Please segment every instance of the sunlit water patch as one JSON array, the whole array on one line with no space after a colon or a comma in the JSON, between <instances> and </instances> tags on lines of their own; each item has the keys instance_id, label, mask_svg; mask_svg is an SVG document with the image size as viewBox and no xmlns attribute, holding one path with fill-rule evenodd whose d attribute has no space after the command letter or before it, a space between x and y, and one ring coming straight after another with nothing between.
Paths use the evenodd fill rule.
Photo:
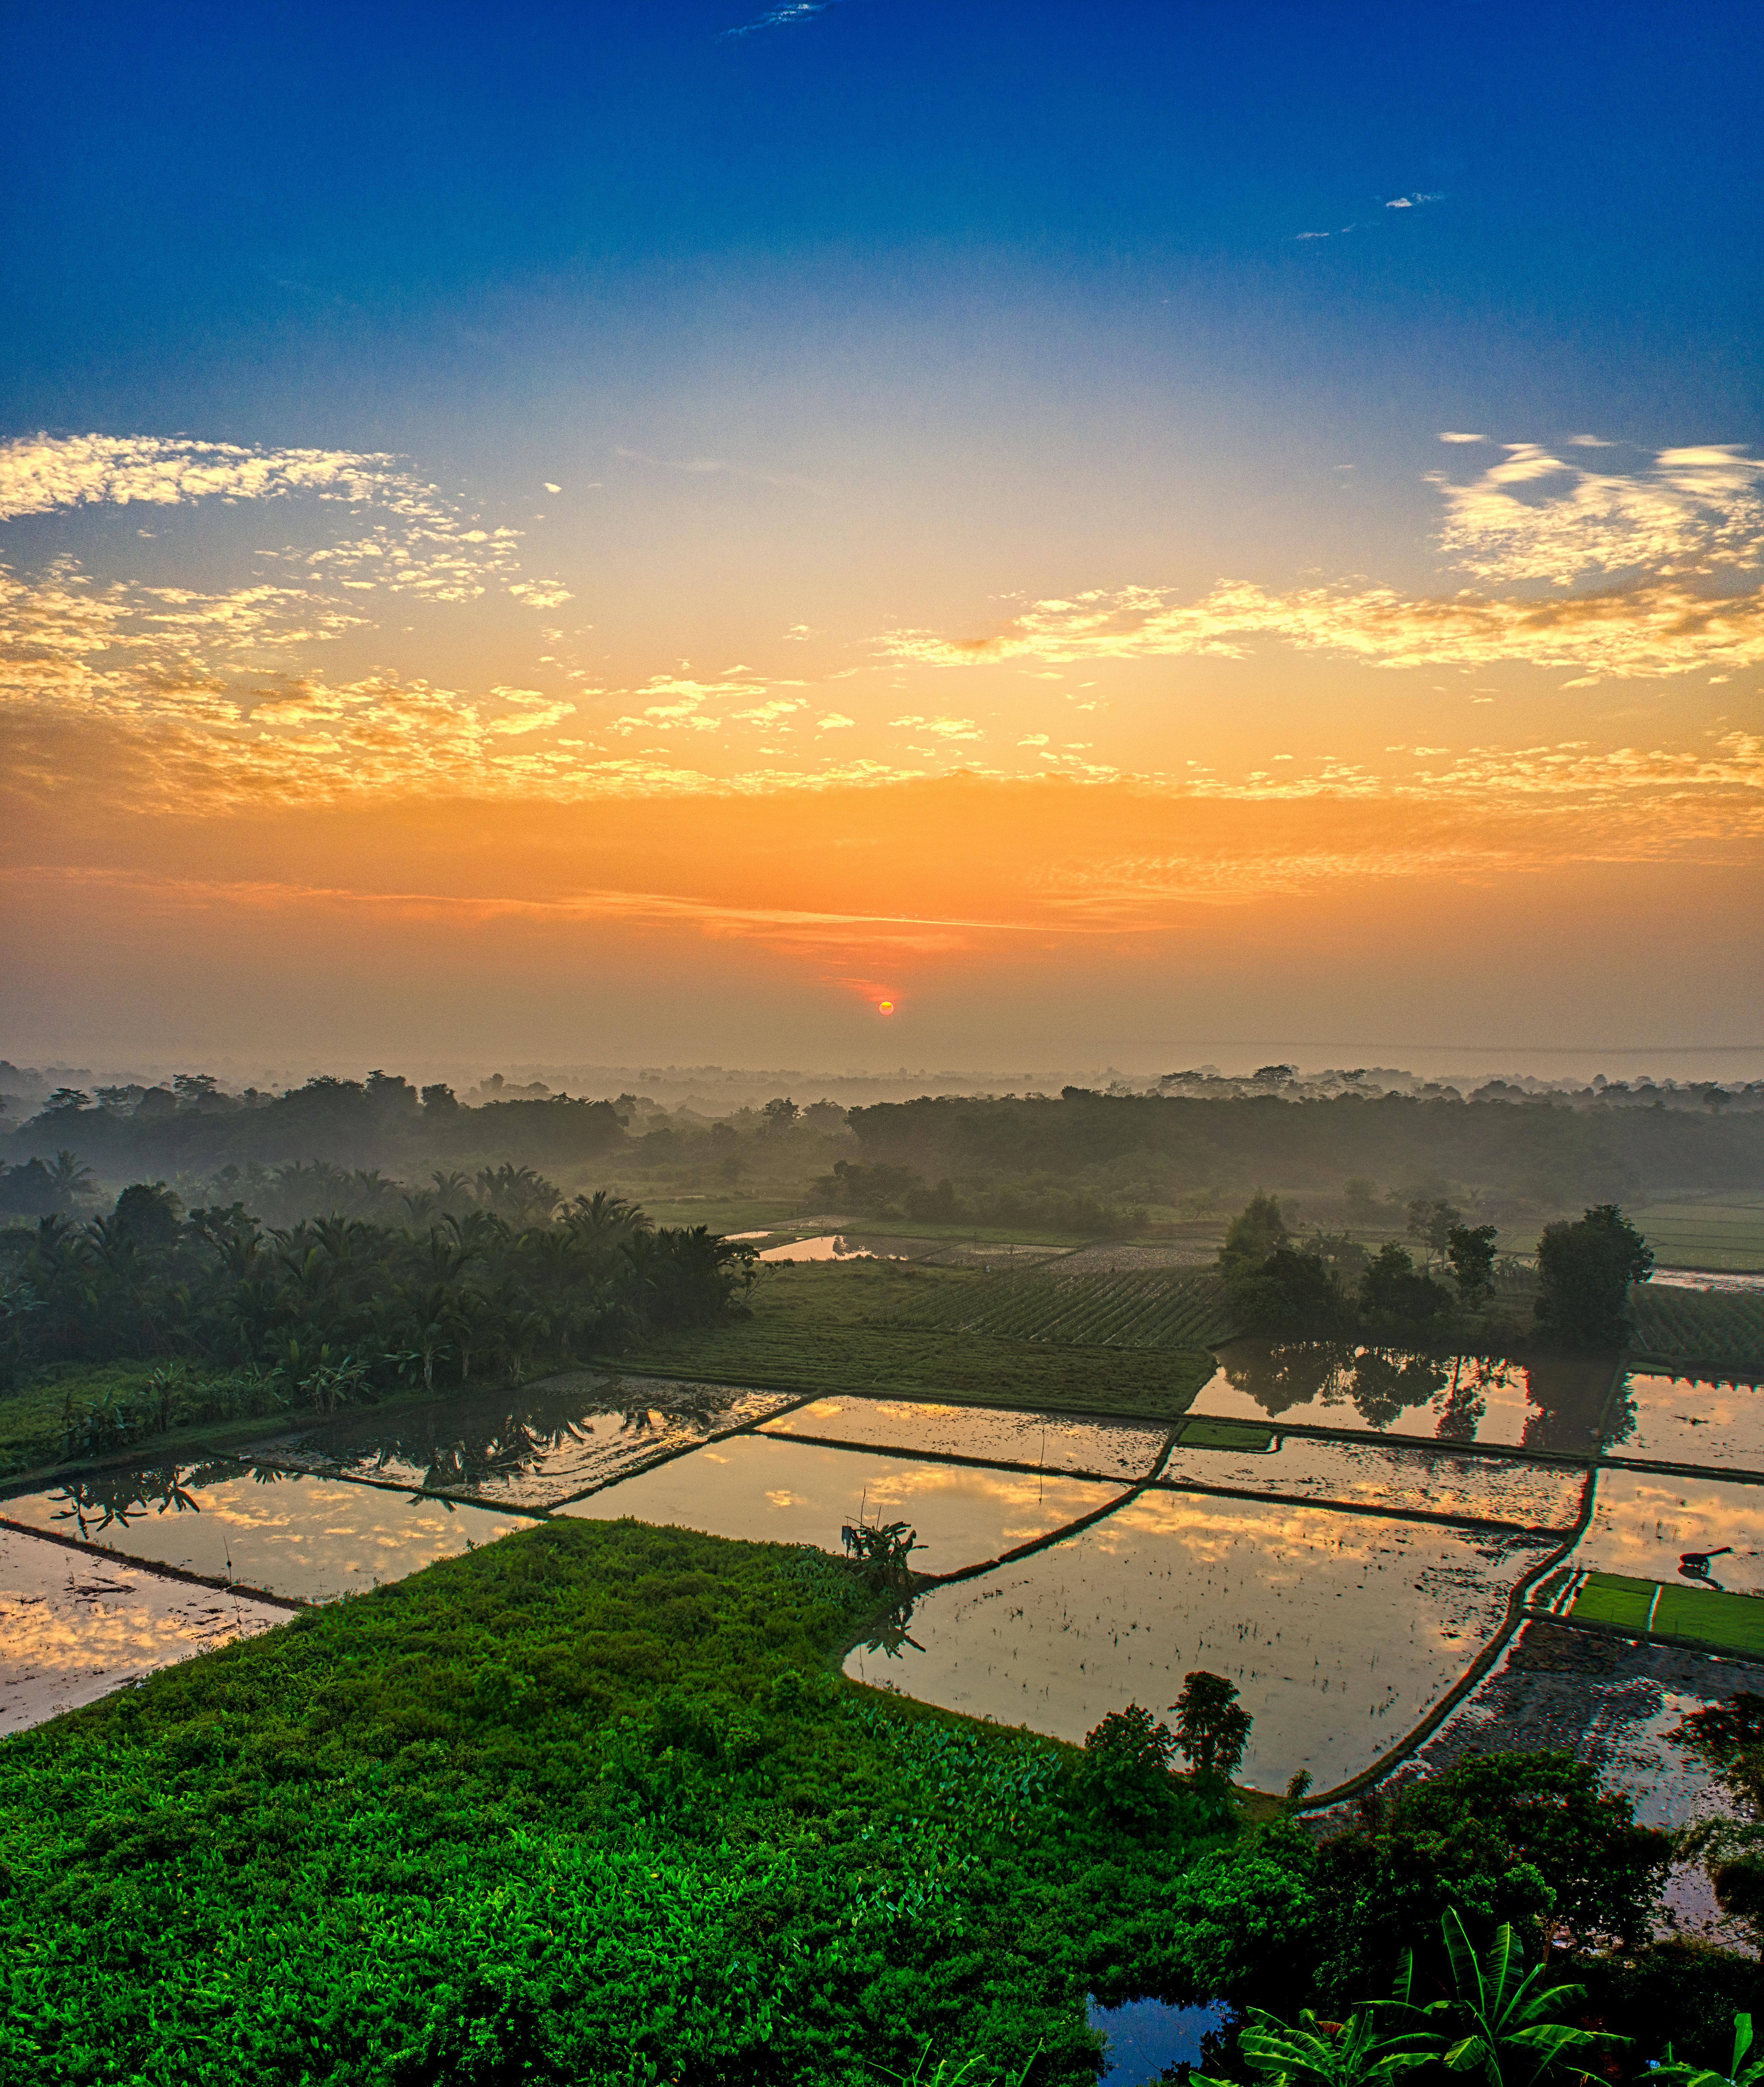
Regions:
<instances>
[{"instance_id":1,"label":"sunlit water patch","mask_svg":"<svg viewBox=\"0 0 1764 2087\"><path fill-rule=\"evenodd\" d=\"M831 1233L787 1242L759 1251L758 1260L766 1262L818 1262L863 1258L908 1259L909 1256L900 1249L905 1242L876 1240L865 1240L855 1235Z\"/></svg>"},{"instance_id":2,"label":"sunlit water patch","mask_svg":"<svg viewBox=\"0 0 1764 2087\"><path fill-rule=\"evenodd\" d=\"M0 1501L0 1515L103 1547L123 1557L158 1562L306 1602L322 1602L396 1579L523 1526L521 1517L451 1500L413 1499L388 1489L230 1462L201 1466L164 1466L93 1474L66 1487Z\"/></svg>"},{"instance_id":3,"label":"sunlit water patch","mask_svg":"<svg viewBox=\"0 0 1764 2087\"><path fill-rule=\"evenodd\" d=\"M1335 1501L1508 1523L1521 1527L1566 1530L1578 1517L1584 1478L1580 1471L1395 1445L1329 1441L1288 1435L1264 1452L1224 1447L1197 1448L1181 1441L1172 1453L1160 1483L1191 1483L1283 1494L1296 1501Z\"/></svg>"},{"instance_id":4,"label":"sunlit water patch","mask_svg":"<svg viewBox=\"0 0 1764 2087\"><path fill-rule=\"evenodd\" d=\"M937 1463L747 1435L707 1447L558 1510L562 1513L607 1520L627 1516L659 1525L678 1525L729 1538L812 1544L838 1552L843 1527L861 1518L871 1523L908 1522L919 1534L912 1563L922 1571L939 1574L977 1564L1070 1524L1121 1497L1118 1487L1062 1476Z\"/></svg>"},{"instance_id":5,"label":"sunlit water patch","mask_svg":"<svg viewBox=\"0 0 1764 2087\"><path fill-rule=\"evenodd\" d=\"M96 1558L45 1539L0 1527L0 1733L19 1731L91 1701L158 1668L287 1621L287 1611L247 1598L216 1592L124 1563Z\"/></svg>"},{"instance_id":6,"label":"sunlit water patch","mask_svg":"<svg viewBox=\"0 0 1764 2087\"><path fill-rule=\"evenodd\" d=\"M1609 1363L1561 1357L1530 1364L1343 1344L1239 1340L1220 1350L1220 1368L1194 1400L1191 1412L1350 1430L1431 1436L1440 1440L1508 1445L1558 1453L1591 1456L1596 1449L1613 1379Z\"/></svg>"},{"instance_id":7,"label":"sunlit water patch","mask_svg":"<svg viewBox=\"0 0 1764 2087\"><path fill-rule=\"evenodd\" d=\"M545 1508L758 1420L790 1403L790 1394L585 1370L565 1373L530 1386L448 1398L383 1419L369 1411L323 1423L264 1447L259 1457L327 1475L364 1477L520 1507Z\"/></svg>"},{"instance_id":8,"label":"sunlit water patch","mask_svg":"<svg viewBox=\"0 0 1764 2087\"><path fill-rule=\"evenodd\" d=\"M1035 1465L1047 1469L1131 1479L1149 1475L1168 1437L1168 1428L1082 1421L1061 1415L1025 1410L966 1407L934 1403L843 1396L815 1401L764 1423L761 1432L779 1436L812 1436L856 1445Z\"/></svg>"},{"instance_id":9,"label":"sunlit water patch","mask_svg":"<svg viewBox=\"0 0 1764 2087\"><path fill-rule=\"evenodd\" d=\"M1764 1385L1632 1372L1621 1388L1608 1433L1608 1449L1624 1457L1764 1471Z\"/></svg>"},{"instance_id":10,"label":"sunlit water patch","mask_svg":"<svg viewBox=\"0 0 1764 2087\"><path fill-rule=\"evenodd\" d=\"M1325 1787L1360 1769L1407 1732L1462 1673L1502 1620L1509 1592L1521 1574L1549 1553L1547 1543L1279 1504L1233 1501L1151 1491L1079 1535L979 1580L929 1592L916 1606L896 1657L861 1648L847 1659L847 1674L967 1714L1023 1725L1074 1741L1130 1700L1160 1711L1174 1701L1187 1671L1202 1667L1232 1679L1254 1722L1243 1779L1276 1790L1302 1769Z\"/></svg>"},{"instance_id":11,"label":"sunlit water patch","mask_svg":"<svg viewBox=\"0 0 1764 2087\"><path fill-rule=\"evenodd\" d=\"M1764 1486L1605 1468L1598 1474L1595 1510L1591 1526L1573 1556L1573 1565L1632 1577L1672 1583L1706 1584L1733 1591L1764 1594ZM1720 1551L1727 1554L1711 1557L1706 1582L1700 1572L1682 1572L1682 1555Z\"/></svg>"}]
</instances>

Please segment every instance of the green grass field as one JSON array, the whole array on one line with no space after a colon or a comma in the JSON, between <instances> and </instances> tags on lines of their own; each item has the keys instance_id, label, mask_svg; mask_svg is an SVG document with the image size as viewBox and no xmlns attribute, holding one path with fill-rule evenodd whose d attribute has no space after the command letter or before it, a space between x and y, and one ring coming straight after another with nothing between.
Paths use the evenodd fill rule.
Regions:
<instances>
[{"instance_id":1,"label":"green grass field","mask_svg":"<svg viewBox=\"0 0 1764 2087\"><path fill-rule=\"evenodd\" d=\"M1569 1613L1574 1619L1610 1625L1633 1632L1690 1639L1713 1648L1757 1657L1764 1654L1764 1598L1594 1573L1580 1589Z\"/></svg>"},{"instance_id":2,"label":"green grass field","mask_svg":"<svg viewBox=\"0 0 1764 2087\"><path fill-rule=\"evenodd\" d=\"M945 1329L942 1315L986 1292L988 1279L975 1272L856 1260L842 1264L771 1264L755 1288L750 1319L651 1341L621 1354L617 1362L726 1382L899 1394L933 1393L975 1402L1168 1418L1180 1415L1215 1370L1214 1358L1203 1346L1147 1349L1064 1346Z\"/></svg>"},{"instance_id":3,"label":"green grass field","mask_svg":"<svg viewBox=\"0 0 1764 2087\"><path fill-rule=\"evenodd\" d=\"M1716 1197L1663 1201L1633 1209L1625 1213L1643 1233L1661 1265L1723 1272L1764 1271L1764 1195L1729 1193Z\"/></svg>"},{"instance_id":4,"label":"green grass field","mask_svg":"<svg viewBox=\"0 0 1764 2087\"><path fill-rule=\"evenodd\" d=\"M1153 1991L1179 1978L1170 1896L1197 1853L1228 1837L1191 1799L1153 1836L1123 1832L1090 1795L1068 1746L899 1700L843 1680L838 1658L878 1601L852 1568L806 1548L737 1543L637 1524L557 1521L329 1608L0 1743L0 2079L61 2087L260 2087L302 2081L434 2087L762 2081L786 2087L867 2087L943 2063L977 2087L1037 2060L1037 2087L1090 2087L1097 2061L1084 1998L1104 1978Z\"/></svg>"},{"instance_id":5,"label":"green grass field","mask_svg":"<svg viewBox=\"0 0 1764 2087\"><path fill-rule=\"evenodd\" d=\"M1273 1429L1254 1423L1202 1416L1182 1422L1176 1436L1181 1447L1215 1449L1262 1453L1271 1451L1275 1437Z\"/></svg>"},{"instance_id":6,"label":"green grass field","mask_svg":"<svg viewBox=\"0 0 1764 2087\"><path fill-rule=\"evenodd\" d=\"M1764 1374L1764 1294L1686 1291L1651 1283L1637 1286L1631 1292L1629 1311L1636 1330L1631 1348L1637 1358L1656 1360L1680 1368L1694 1365L1745 1374Z\"/></svg>"}]
</instances>

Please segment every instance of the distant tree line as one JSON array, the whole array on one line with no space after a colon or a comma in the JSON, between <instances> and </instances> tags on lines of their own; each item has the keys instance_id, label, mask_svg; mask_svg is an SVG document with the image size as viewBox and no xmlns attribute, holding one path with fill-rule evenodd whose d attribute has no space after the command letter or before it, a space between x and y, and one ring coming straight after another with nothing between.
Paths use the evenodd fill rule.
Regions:
<instances>
[{"instance_id":1,"label":"distant tree line","mask_svg":"<svg viewBox=\"0 0 1764 2087\"><path fill-rule=\"evenodd\" d=\"M1409 1231L1424 1251L1422 1266L1401 1243L1387 1240L1374 1254L1347 1238L1294 1239L1275 1196L1259 1192L1229 1224L1218 1262L1232 1308L1248 1330L1281 1337L1330 1340L1355 1338L1428 1344L1459 1338L1475 1315L1484 1314L1497 1295L1496 1227L1468 1225L1449 1201L1418 1200L1411 1206ZM1598 1349L1622 1346L1631 1333L1626 1308L1631 1285L1650 1278L1653 1253L1617 1206L1589 1207L1579 1220L1548 1224L1538 1241L1533 1330L1568 1347Z\"/></svg>"},{"instance_id":2,"label":"distant tree line","mask_svg":"<svg viewBox=\"0 0 1764 2087\"><path fill-rule=\"evenodd\" d=\"M0 1384L15 1383L47 1364L130 1358L176 1359L260 1372L288 1399L322 1410L398 1387L518 1380L539 1355L571 1358L609 1347L632 1334L715 1321L737 1308L754 1265L750 1248L698 1229L656 1227L638 1206L603 1193L564 1204L555 1189L527 1171L507 1168L481 1176L478 1193L447 1183L434 1193L446 1207L399 1226L336 1214L268 1229L241 1203L187 1211L163 1182L126 1188L110 1212L82 1225L60 1214L0 1233Z\"/></svg>"},{"instance_id":3,"label":"distant tree line","mask_svg":"<svg viewBox=\"0 0 1764 2087\"><path fill-rule=\"evenodd\" d=\"M180 1075L169 1088L62 1089L4 1142L13 1167L0 1182L0 1210L45 1215L51 1206L23 1209L26 1194L42 1191L38 1170L51 1167L57 1153L69 1153L108 1180L156 1178L210 1179L231 1167L237 1170L319 1162L348 1167L396 1167L411 1172L491 1156L515 1163L563 1166L598 1159L625 1142L626 1122L613 1103L553 1095L462 1107L452 1090L442 1083L417 1088L401 1077L377 1070L359 1082L320 1075L282 1093L224 1094L209 1075Z\"/></svg>"},{"instance_id":4,"label":"distant tree line","mask_svg":"<svg viewBox=\"0 0 1764 2087\"><path fill-rule=\"evenodd\" d=\"M1091 1188L1077 1177L1138 1161L1182 1182L1245 1188L1258 1181L1335 1195L1350 1176L1397 1183L1468 1181L1545 1206L1637 1200L1642 1194L1751 1185L1764 1171L1764 1114L1640 1108L1600 1112L1386 1095L1288 1102L1275 1094L1223 1100L1095 1094L1074 1089L1061 1097L929 1097L851 1110L861 1164L908 1169L925 1182L946 1176L957 1185L1001 1175L1034 1176Z\"/></svg>"}]
</instances>

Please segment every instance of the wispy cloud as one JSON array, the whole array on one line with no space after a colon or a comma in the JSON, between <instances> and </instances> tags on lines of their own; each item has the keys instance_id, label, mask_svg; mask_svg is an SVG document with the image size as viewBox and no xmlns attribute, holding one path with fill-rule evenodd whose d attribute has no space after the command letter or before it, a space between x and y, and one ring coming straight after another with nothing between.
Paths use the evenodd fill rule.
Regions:
<instances>
[{"instance_id":1,"label":"wispy cloud","mask_svg":"<svg viewBox=\"0 0 1764 2087\"><path fill-rule=\"evenodd\" d=\"M1390 589L1311 588L1280 595L1246 583L1221 582L1198 600L1182 600L1173 590L1130 587L1033 603L997 632L958 640L925 631L899 631L880 642L886 654L926 664L974 665L1031 656L1058 664L1185 655L1242 657L1257 639L1272 639L1305 651L1336 652L1390 668L1512 663L1572 671L1585 680L1621 675L1657 676L1764 664L1764 591L1712 600L1672 584L1544 603L1467 597L1412 600Z\"/></svg>"},{"instance_id":2,"label":"wispy cloud","mask_svg":"<svg viewBox=\"0 0 1764 2087\"><path fill-rule=\"evenodd\" d=\"M721 41L741 40L767 31L802 24L824 13L838 0L789 0L789 3L769 9L752 21L724 30Z\"/></svg>"}]
</instances>

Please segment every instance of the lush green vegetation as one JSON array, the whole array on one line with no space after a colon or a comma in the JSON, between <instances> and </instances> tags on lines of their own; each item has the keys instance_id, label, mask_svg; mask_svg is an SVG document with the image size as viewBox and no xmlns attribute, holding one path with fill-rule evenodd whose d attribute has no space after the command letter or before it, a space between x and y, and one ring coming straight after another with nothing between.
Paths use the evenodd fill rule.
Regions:
<instances>
[{"instance_id":1,"label":"lush green vegetation","mask_svg":"<svg viewBox=\"0 0 1764 2087\"><path fill-rule=\"evenodd\" d=\"M1596 1573L1590 1574L1576 1596L1571 1613L1578 1621L1604 1624L1627 1632L1687 1639L1701 1645L1755 1659L1764 1655L1764 1604L1751 1595Z\"/></svg>"},{"instance_id":2,"label":"lush green vegetation","mask_svg":"<svg viewBox=\"0 0 1764 2087\"><path fill-rule=\"evenodd\" d=\"M950 1301L986 1295L988 1279L974 1272L866 1261L768 1265L750 1295L749 1317L720 1325L686 1329L634 1341L621 1351L621 1363L731 1383L958 1397L965 1401L1167 1418L1179 1414L1214 1371L1214 1359L1204 1347L1162 1349L1076 1347L946 1329L942 1315L962 1308Z\"/></svg>"},{"instance_id":3,"label":"lush green vegetation","mask_svg":"<svg viewBox=\"0 0 1764 2087\"><path fill-rule=\"evenodd\" d=\"M60 1215L6 1233L0 1262L0 1383L15 1382L45 1364L177 1356L272 1372L286 1395L327 1411L369 1390L502 1376L518 1381L533 1357L605 1345L643 1329L723 1319L746 1281L752 1259L745 1249L703 1231L656 1230L637 1207L600 1194L557 1210L557 1193L530 1172L508 1170L508 1180L536 1206L518 1223L483 1200L421 1227L395 1228L336 1216L269 1233L240 1204L189 1213L162 1184L126 1189L111 1214L81 1227Z\"/></svg>"},{"instance_id":4,"label":"lush green vegetation","mask_svg":"<svg viewBox=\"0 0 1764 2087\"><path fill-rule=\"evenodd\" d=\"M7 1975L0 2013L0 2077L36 2082L283 2082L874 2081L882 2067L910 2074L924 2049L1019 2065L1040 2047L1037 2081L1089 2081L1096 2044L1084 2023L1084 1993L1102 1964L1132 1982L1167 1897L1215 1825L1203 1803L1177 1795L1148 1832L1125 1831L1064 1746L881 1696L830 1675L826 1665L878 1601L857 1572L814 1551L737 1544L637 1525L557 1522L187 1667L0 1747L0 1918Z\"/></svg>"},{"instance_id":5,"label":"lush green vegetation","mask_svg":"<svg viewBox=\"0 0 1764 2087\"><path fill-rule=\"evenodd\" d=\"M1723 1271L1764 1271L1764 1196L1751 1192L1647 1202L1632 1210L1632 1216L1646 1235L1663 1265Z\"/></svg>"},{"instance_id":6,"label":"lush green vegetation","mask_svg":"<svg viewBox=\"0 0 1764 2087\"><path fill-rule=\"evenodd\" d=\"M191 1369L181 1364L124 1360L100 1364L73 1364L37 1374L0 1398L0 1478L85 1456L129 1442L171 1436L193 1446L252 1431L249 1424L286 1414L287 1406L273 1379L252 1369Z\"/></svg>"},{"instance_id":7,"label":"lush green vegetation","mask_svg":"<svg viewBox=\"0 0 1764 2087\"><path fill-rule=\"evenodd\" d=\"M1230 1338L1240 1329L1219 1277L1208 1274L1139 1270L1064 1277L1031 1271L994 1276L979 1286L947 1287L926 1305L920 1323L962 1333L1018 1340L1125 1348L1194 1349Z\"/></svg>"},{"instance_id":8,"label":"lush green vegetation","mask_svg":"<svg viewBox=\"0 0 1764 2087\"><path fill-rule=\"evenodd\" d=\"M1629 1308L1634 1330L1630 1346L1638 1362L1657 1363L1680 1372L1692 1367L1764 1376L1764 1294L1686 1291L1651 1283L1637 1287L1630 1294Z\"/></svg>"},{"instance_id":9,"label":"lush green vegetation","mask_svg":"<svg viewBox=\"0 0 1764 2087\"><path fill-rule=\"evenodd\" d=\"M1216 1795L1244 1731L1228 1684L1190 1676L1172 1731L1130 1705L1077 1749L861 1689L829 1667L886 1598L857 1568L796 1547L734 1544L639 1523L553 1522L152 1680L0 1746L0 2077L36 2082L487 2087L503 2082L772 2081L838 2087L985 2055L976 2084L1027 2065L1037 2087L1094 2076L1084 1997L1211 2000L1340 2014L1414 1950L1419 2001L1450 1992L1440 1920L1455 1910L1480 1948L1504 1921L1590 1986L1598 2025L1692 2059L1717 2052L1755 1965L1647 1943L1669 1845L1566 1756L1487 1756L1360 1812L1354 1829L1319 1844L1291 1823L1231 1829ZM1165 1772L1176 1748L1196 1765L1192 1782Z\"/></svg>"}]
</instances>

